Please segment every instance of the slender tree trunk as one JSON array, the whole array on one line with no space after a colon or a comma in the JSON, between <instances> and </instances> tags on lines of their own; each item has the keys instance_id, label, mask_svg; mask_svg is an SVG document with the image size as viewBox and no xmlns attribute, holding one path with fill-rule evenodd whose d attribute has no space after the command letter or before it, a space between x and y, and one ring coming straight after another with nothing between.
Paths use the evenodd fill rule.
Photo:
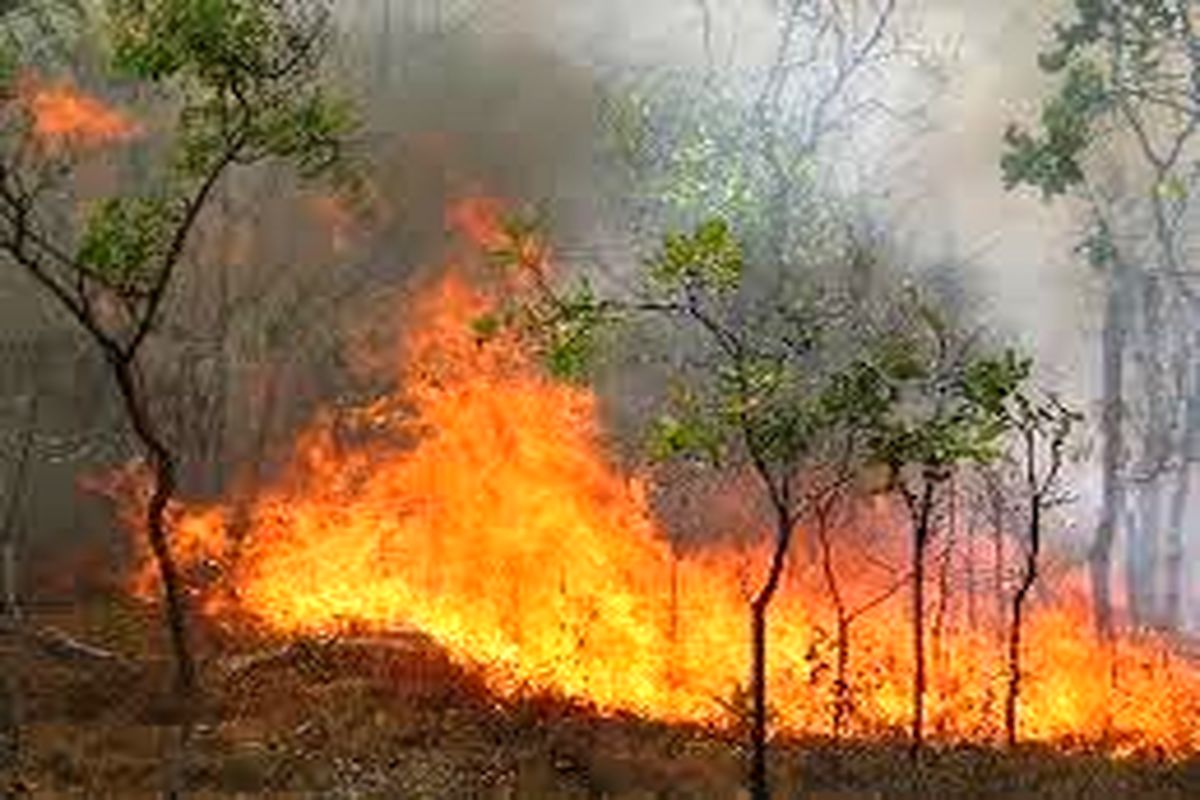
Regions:
<instances>
[{"instance_id":1,"label":"slender tree trunk","mask_svg":"<svg viewBox=\"0 0 1200 800\"><path fill-rule=\"evenodd\" d=\"M184 761L196 709L197 691L196 668L188 638L187 619L182 582L169 545L166 515L168 505L176 490L176 465L174 457L154 427L134 364L127 359L111 355L109 361L134 432L146 451L153 475L152 493L146 511L146 532L159 574L163 592L164 612L175 669L174 682L177 729L177 750L169 755L168 775L164 795L170 799L183 796Z\"/></svg>"},{"instance_id":2,"label":"slender tree trunk","mask_svg":"<svg viewBox=\"0 0 1200 800\"><path fill-rule=\"evenodd\" d=\"M13 541L5 541L0 548L0 577L2 581L0 601L3 605L3 618L0 622L0 652L12 655L11 662L9 658L0 658L0 668L4 674L0 678L0 797L17 796L17 784L19 780L22 739L22 696L20 683L22 675L20 652L23 646L21 642L19 609L16 592L16 549Z\"/></svg>"},{"instance_id":3,"label":"slender tree trunk","mask_svg":"<svg viewBox=\"0 0 1200 800\"><path fill-rule=\"evenodd\" d=\"M1163 503L1162 480L1157 475L1137 488L1137 501L1141 510L1138 540L1136 546L1138 553L1136 561L1139 571L1133 578L1137 581L1131 588L1133 595L1137 597L1137 616L1134 621L1138 624L1148 625L1156 623L1162 616L1162 549L1159 543L1163 533Z\"/></svg>"},{"instance_id":4,"label":"slender tree trunk","mask_svg":"<svg viewBox=\"0 0 1200 800\"><path fill-rule=\"evenodd\" d=\"M995 606L992 612L995 616L994 630L1001 632L1005 608L1005 591L1004 568L1006 556L1004 544L1005 514L1004 499L1000 488L993 483L989 487L991 499L993 561L992 578ZM1003 633L999 633L1002 642Z\"/></svg>"},{"instance_id":5,"label":"slender tree trunk","mask_svg":"<svg viewBox=\"0 0 1200 800\"><path fill-rule=\"evenodd\" d=\"M1172 497L1165 547L1165 579L1162 624L1166 629L1177 631L1182 627L1186 544L1184 533L1185 513L1187 508L1191 482L1191 467L1185 458L1176 475L1176 484Z\"/></svg>"},{"instance_id":6,"label":"slender tree trunk","mask_svg":"<svg viewBox=\"0 0 1200 800\"><path fill-rule=\"evenodd\" d=\"M850 652L850 619L844 610L839 610L836 622L836 640L833 727L832 733L835 743L840 744L850 712L850 690L848 673Z\"/></svg>"},{"instance_id":7,"label":"slender tree trunk","mask_svg":"<svg viewBox=\"0 0 1200 800\"><path fill-rule=\"evenodd\" d=\"M1187 544L1184 529L1185 519L1191 487L1191 462L1200 430L1200 355L1197 355L1192 372L1192 384L1187 398L1180 457L1181 461L1176 477L1176 483L1172 498L1165 545L1165 565L1164 623L1169 630L1179 630L1183 624L1183 613L1186 579L1185 573Z\"/></svg>"},{"instance_id":8,"label":"slender tree trunk","mask_svg":"<svg viewBox=\"0 0 1200 800\"><path fill-rule=\"evenodd\" d=\"M1008 684L1005 702L1005 727L1007 744L1010 748L1016 746L1018 733L1018 705L1021 686L1021 651L1023 628L1023 613L1026 600L1037 579L1041 545L1041 522L1042 498L1038 492L1034 434L1027 432L1025 441L1027 461L1027 487L1030 493L1030 501L1027 536L1028 546L1020 583L1013 596L1008 648Z\"/></svg>"},{"instance_id":9,"label":"slender tree trunk","mask_svg":"<svg viewBox=\"0 0 1200 800\"><path fill-rule=\"evenodd\" d=\"M24 496L32 450L34 432L37 422L37 394L30 399L21 440L6 492L4 513L0 521L0 652L8 651L14 655L13 663L6 663L7 659L0 658L0 747L0 797L17 796L19 779L23 726L22 657L22 629L23 623L19 583L20 537L18 525L19 510Z\"/></svg>"},{"instance_id":10,"label":"slender tree trunk","mask_svg":"<svg viewBox=\"0 0 1200 800\"><path fill-rule=\"evenodd\" d=\"M1154 274L1142 277L1142 307L1145 315L1140 330L1138 355L1141 377L1138 383L1145 398L1146 418L1136 496L1138 524L1128 529L1126 539L1126 578L1130 620L1136 626L1155 622L1161 614L1160 603L1161 550L1159 540L1162 533L1162 484L1160 477L1168 457L1170 427L1172 423L1163 363L1165 344L1161 286Z\"/></svg>"},{"instance_id":11,"label":"slender tree trunk","mask_svg":"<svg viewBox=\"0 0 1200 800\"><path fill-rule=\"evenodd\" d=\"M927 682L925 650L925 564L927 547L931 534L931 515L934 499L935 483L933 477L925 476L923 480L924 486L916 508L916 517L914 521L912 559L913 563L912 626L914 661L914 671L912 691L912 715L910 756L914 762L919 761L924 741L924 721L926 686Z\"/></svg>"},{"instance_id":12,"label":"slender tree trunk","mask_svg":"<svg viewBox=\"0 0 1200 800\"><path fill-rule=\"evenodd\" d=\"M967 624L970 631L975 632L978 628L976 559L975 524L975 516L973 511L968 507L966 518L965 538L966 556L966 588L967 594L966 603Z\"/></svg>"},{"instance_id":13,"label":"slender tree trunk","mask_svg":"<svg viewBox=\"0 0 1200 800\"><path fill-rule=\"evenodd\" d=\"M950 570L952 564L955 542L954 538L953 515L947 529L945 545L938 560L937 590L938 590L932 634L932 642L933 664L943 666L945 651L944 645L947 619L953 615L950 600L951 589Z\"/></svg>"},{"instance_id":14,"label":"slender tree trunk","mask_svg":"<svg viewBox=\"0 0 1200 800\"><path fill-rule=\"evenodd\" d=\"M752 701L751 738L751 758L749 785L752 800L769 800L770 794L767 772L766 746L767 732L766 671L766 617L767 605L754 602L751 611L752 637L752 670L751 679Z\"/></svg>"},{"instance_id":15,"label":"slender tree trunk","mask_svg":"<svg viewBox=\"0 0 1200 800\"><path fill-rule=\"evenodd\" d=\"M826 588L834 605L835 617L835 671L833 709L831 731L835 744L840 744L849 712L849 686L848 677L851 619L841 592L834 564L832 544L830 540L826 512L822 508L816 521L816 541L820 549L821 565L826 584Z\"/></svg>"},{"instance_id":16,"label":"slender tree trunk","mask_svg":"<svg viewBox=\"0 0 1200 800\"><path fill-rule=\"evenodd\" d=\"M1135 497L1133 501L1126 503L1122 513L1117 516L1124 523L1119 526L1125 538L1124 559L1125 612L1129 621L1134 626L1140 625L1144 615L1143 600L1144 584L1141 576L1145 573L1144 558L1144 551L1141 544L1144 539L1143 522L1145 508L1142 502L1141 486L1136 485L1126 490Z\"/></svg>"},{"instance_id":17,"label":"slender tree trunk","mask_svg":"<svg viewBox=\"0 0 1200 800\"><path fill-rule=\"evenodd\" d=\"M1102 503L1095 536L1089 557L1093 605L1094 622L1099 637L1110 639L1114 630L1111 587L1112 551L1117 531L1117 524L1124 502L1124 488L1120 471L1124 448L1123 429L1123 390L1126 331L1120 267L1114 267L1117 273L1109 277L1102 343L1102 378L1103 386L1101 428L1103 441L1102 456Z\"/></svg>"},{"instance_id":18,"label":"slender tree trunk","mask_svg":"<svg viewBox=\"0 0 1200 800\"><path fill-rule=\"evenodd\" d=\"M3 673L0 683L0 797L5 798L18 796L23 720L23 707L21 685L22 673L20 652L23 648L20 630L21 622L17 591L17 556L15 542L7 538L0 547L0 602L3 606L0 623L0 650L13 654L12 663L6 658L0 658L0 669Z\"/></svg>"},{"instance_id":19,"label":"slender tree trunk","mask_svg":"<svg viewBox=\"0 0 1200 800\"><path fill-rule=\"evenodd\" d=\"M776 508L777 528L775 547L766 582L751 604L751 677L752 713L750 737L751 757L748 782L751 800L769 800L770 796L767 765L767 612L780 583L793 530L790 508Z\"/></svg>"}]
</instances>

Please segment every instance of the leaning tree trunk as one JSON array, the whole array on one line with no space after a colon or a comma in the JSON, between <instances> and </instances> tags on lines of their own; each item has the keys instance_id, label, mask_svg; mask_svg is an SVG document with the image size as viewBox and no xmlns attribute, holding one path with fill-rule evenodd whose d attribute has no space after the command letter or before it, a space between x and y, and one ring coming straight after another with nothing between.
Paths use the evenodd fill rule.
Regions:
<instances>
[{"instance_id":1,"label":"leaning tree trunk","mask_svg":"<svg viewBox=\"0 0 1200 800\"><path fill-rule=\"evenodd\" d=\"M172 453L155 429L135 364L127 358L110 355L110 362L132 429L146 451L153 477L153 486L145 517L146 532L162 586L165 619L174 666L174 697L178 739L171 757L164 794L171 799L183 794L183 761L194 718L197 690L196 667L189 643L185 602L181 578L170 548L166 517L168 505L176 489L176 463Z\"/></svg>"},{"instance_id":2,"label":"leaning tree trunk","mask_svg":"<svg viewBox=\"0 0 1200 800\"><path fill-rule=\"evenodd\" d=\"M1102 504L1089 560L1095 626L1098 634L1107 640L1113 633L1113 618L1111 584L1112 568L1112 552L1116 534L1118 517L1124 503L1124 489L1120 470L1124 447L1123 434L1123 391L1125 344L1126 340L1124 306L1122 295L1123 281L1119 280L1121 268L1115 266L1116 274L1109 277L1102 341L1102 399L1101 432L1103 441L1102 456Z\"/></svg>"}]
</instances>

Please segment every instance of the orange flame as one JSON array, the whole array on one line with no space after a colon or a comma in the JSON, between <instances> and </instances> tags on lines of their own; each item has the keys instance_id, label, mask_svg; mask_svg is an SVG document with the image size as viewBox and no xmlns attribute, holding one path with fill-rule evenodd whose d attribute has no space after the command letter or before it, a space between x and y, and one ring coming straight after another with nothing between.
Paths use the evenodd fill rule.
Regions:
<instances>
[{"instance_id":1,"label":"orange flame","mask_svg":"<svg viewBox=\"0 0 1200 800\"><path fill-rule=\"evenodd\" d=\"M480 347L468 323L490 307L487 299L453 273L425 291L410 314L401 372L406 396L362 412L402 444L338 445L330 419L320 419L300 438L291 472L255 502L236 563L225 558L232 508L179 509L175 522L176 549L185 564L212 558L226 566L233 591L205 597L207 615L248 614L274 630L299 633L414 626L434 637L454 656L482 668L497 692L514 692L530 685L576 697L607 711L627 711L671 721L729 722L728 703L748 675L748 592L764 565L763 554L715 544L684 555L674 549L650 513L644 480L623 474L607 459L593 394L545 379L515 340L502 338ZM1021 736L1061 744L1106 744L1120 751L1153 748L1176 754L1200 751L1200 673L1154 643L1122 642L1110 649L1095 644L1081 603L1041 609L1028 625ZM829 732L834 688L831 616L815 572L796 563L770 612L770 696L779 730L796 734ZM995 741L1000 735L1005 672L996 635L948 625L931 663L930 730L945 740ZM908 720L912 659L905 598L899 595L858 619L851 635L852 733L871 736L902 730ZM466 232L487 243L495 234L494 203L482 201L459 207L452 215ZM871 589L870 565L863 563L849 590ZM138 591L154 589L149 567L138 574ZM865 527L893 525L885 508ZM838 531L841 542L866 534Z\"/></svg>"},{"instance_id":2,"label":"orange flame","mask_svg":"<svg viewBox=\"0 0 1200 800\"><path fill-rule=\"evenodd\" d=\"M74 146L92 147L130 139L140 132L140 128L122 113L105 105L101 101L80 92L68 84L39 85L27 80L28 85L23 93L33 121L32 130L36 140L51 147Z\"/></svg>"}]
</instances>

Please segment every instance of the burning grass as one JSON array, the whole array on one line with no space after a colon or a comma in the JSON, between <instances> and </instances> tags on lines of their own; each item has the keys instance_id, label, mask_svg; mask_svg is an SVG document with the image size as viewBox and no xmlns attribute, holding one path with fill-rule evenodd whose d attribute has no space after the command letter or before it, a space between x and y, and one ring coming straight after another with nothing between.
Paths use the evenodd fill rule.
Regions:
<instances>
[{"instance_id":1,"label":"burning grass","mask_svg":"<svg viewBox=\"0 0 1200 800\"><path fill-rule=\"evenodd\" d=\"M193 797L618 798L737 798L743 771L740 745L730 732L695 725L658 723L627 715L603 715L588 706L531 688L502 698L490 693L480 672L459 666L428 638L413 634L345 640L281 637L208 628L202 632L212 656L205 661L206 711L188 769ZM1113 759L1097 753L1068 755L1039 746L1012 753L967 746L935 748L919 776L910 769L903 742L778 739L773 764L780 796L898 800L910 798L1063 798L1120 797L1181 800L1200 794L1200 760ZM124 654L144 665L138 674L73 668L39 658L25 662L23 670L31 691L20 775L31 797L148 797L158 789L165 720L161 711L168 666L156 646ZM117 642L138 628L144 642L155 642L157 625L153 615L119 597L93 597L81 615L41 617L35 623L61 626L87 641Z\"/></svg>"},{"instance_id":2,"label":"burning grass","mask_svg":"<svg viewBox=\"0 0 1200 800\"><path fill-rule=\"evenodd\" d=\"M292 470L250 508L247 534L233 550L230 535L238 510L224 506L176 509L176 550L193 570L217 568L220 578L204 598L204 612L213 620L244 615L280 634L307 635L417 628L461 663L481 670L489 689L506 696L531 685L599 708L674 723L729 725L747 672L747 592L766 559L753 548L716 544L680 555L652 516L644 480L622 474L607 457L591 393L544 378L515 341L478 342L470 327L490 301L453 275L432 285L413 310L398 369L404 393L357 412L373 432L360 443L340 445L331 418L319 419L297 444ZM1160 752L1183 756L1200 751L1200 673L1165 642L1123 640L1108 650L1093 639L1083 602L1069 597L1037 608L1027 627L1021 738L1069 748L1104 747L1115 753ZM771 611L770 693L778 730L793 736L820 736L830 732L834 658L827 599L798 560ZM953 622L940 634L928 698L929 731L944 742L986 743L999 741L1006 671L994 633ZM848 675L854 708L847 731L858 736L892 737L909 721L912 658L903 592L855 622ZM884 508L858 530L839 532L839 538L882 553L904 541L904 528ZM897 577L862 561L845 565L849 590L868 594ZM138 594L154 597L154 574L148 563L135 580Z\"/></svg>"},{"instance_id":3,"label":"burning grass","mask_svg":"<svg viewBox=\"0 0 1200 800\"><path fill-rule=\"evenodd\" d=\"M195 766L197 784L229 791L227 768L253 792L324 791L353 784L384 796L631 796L731 797L740 783L744 687L748 671L747 598L766 559L734 534L686 552L676 549L652 512L647 479L623 473L608 455L593 394L546 378L517 339L504 334L482 343L471 326L493 303L453 268L404 309L405 329L395 357L396 394L364 408L321 415L297 441L291 467L247 507L178 505L171 511L175 553L187 572L204 585L196 599L209 631L253 629L269 657L234 663L247 644L244 634L206 649L223 655L209 670L214 719ZM995 624L967 625L953 608L937 626L927 702L928 727L937 748L927 769L914 773L901 756L914 666L903 591L856 619L850 636L848 740L830 743L835 687L831 608L800 554L771 609L769 680L780 788L858 787L896 797L1194 796L1200 737L1200 669L1165 640L1125 638L1106 648L1093 638L1081 598L1067 593L1041 600L1027 624L1020 736L1030 747L1004 756L989 747L1000 741L1006 670ZM837 534L847 596L873 597L905 571L903 555L881 570L878 556L901 552L906 531L885 503ZM492 203L477 202L456 210L450 221L485 250L499 234ZM156 597L155 573L146 559L131 581L136 596ZM140 485L135 477L114 488L136 502ZM402 629L412 647L379 643ZM931 586L930 608L952 603ZM138 502L126 507L137 532Z\"/></svg>"}]
</instances>

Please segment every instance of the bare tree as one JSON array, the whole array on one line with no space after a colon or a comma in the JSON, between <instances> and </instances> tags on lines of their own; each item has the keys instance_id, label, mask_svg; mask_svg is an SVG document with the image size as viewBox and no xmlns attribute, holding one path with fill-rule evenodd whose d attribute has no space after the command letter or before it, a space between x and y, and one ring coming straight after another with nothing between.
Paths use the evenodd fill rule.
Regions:
<instances>
[{"instance_id":1,"label":"bare tree","mask_svg":"<svg viewBox=\"0 0 1200 800\"><path fill-rule=\"evenodd\" d=\"M1042 402L1036 402L1020 393L1014 398L1011 424L1016 438L1023 499L1027 506L1026 537L1024 541L1024 556L1017 587L1011 598L1011 616L1009 622L1007 657L1008 677L1005 701L1005 729L1008 746L1015 746L1018 735L1018 706L1021 687L1021 652L1024 612L1027 599L1038 578L1043 542L1044 513L1067 499L1061 492L1061 479L1066 457L1065 449L1073 428L1079 419L1077 414L1064 407L1057 398L1051 397Z\"/></svg>"}]
</instances>

